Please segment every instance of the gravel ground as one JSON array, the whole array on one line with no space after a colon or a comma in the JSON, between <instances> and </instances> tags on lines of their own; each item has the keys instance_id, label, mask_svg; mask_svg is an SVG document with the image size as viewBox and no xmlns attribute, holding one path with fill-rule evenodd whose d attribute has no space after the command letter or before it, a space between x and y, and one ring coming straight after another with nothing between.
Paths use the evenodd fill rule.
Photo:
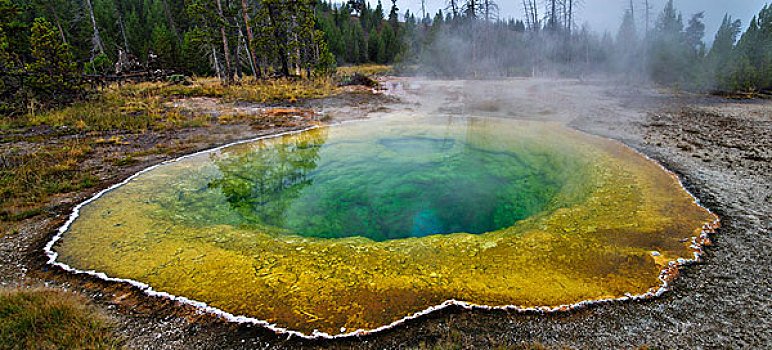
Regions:
<instances>
[{"instance_id":1,"label":"gravel ground","mask_svg":"<svg viewBox=\"0 0 772 350\"><path fill-rule=\"evenodd\" d=\"M74 204L89 194L72 197L43 217L30 219L15 236L4 236L0 241L0 286L49 283L85 292L116 319L128 347L152 349L301 348L417 348L430 347L477 348L539 344L549 347L592 348L635 348L645 346L661 348L772 348L772 236L772 170L772 101L759 100L743 102L696 96L676 95L594 82L532 80L486 81L422 81L414 79L392 79L387 84L405 103L386 101L388 108L360 101L369 107L356 109L337 99L323 111L337 119L374 113L385 113L389 110L560 121L588 133L616 139L640 151L677 173L687 187L702 203L722 218L722 228L715 236L703 262L684 269L670 292L654 300L638 302L614 302L566 313L549 314L472 311L449 308L375 335L329 341L308 341L275 334L259 327L234 325L157 298L148 298L125 286L71 276L47 269L38 250ZM326 101L318 101L310 107L322 108Z\"/></svg>"}]
</instances>

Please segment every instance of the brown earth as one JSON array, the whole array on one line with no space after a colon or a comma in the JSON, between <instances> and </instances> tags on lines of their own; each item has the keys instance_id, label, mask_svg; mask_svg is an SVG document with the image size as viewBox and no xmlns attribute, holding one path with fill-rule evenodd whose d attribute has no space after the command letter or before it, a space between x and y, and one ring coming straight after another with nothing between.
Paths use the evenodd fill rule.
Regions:
<instances>
[{"instance_id":1,"label":"brown earth","mask_svg":"<svg viewBox=\"0 0 772 350\"><path fill-rule=\"evenodd\" d=\"M100 184L91 190L59 197L42 214L22 222L18 231L0 236L0 286L49 284L83 292L117 320L119 331L129 348L210 349L251 348L464 348L517 347L526 344L542 344L549 347L607 348L632 348L644 346L663 348L767 348L772 346L772 236L772 170L772 100L735 101L712 97L680 95L643 88L637 89L598 82L556 81L525 79L502 81L425 81L414 79L390 79L387 92L403 102L357 90L331 98L305 102L292 108L311 108L316 116L328 116L334 121L361 118L396 111L560 121L585 132L622 141L676 172L689 190L722 219L722 229L715 236L704 261L683 270L672 291L657 299L640 302L614 302L572 312L550 314L473 311L449 308L378 334L335 340L307 340L275 334L260 327L231 324L164 299L148 297L126 286L68 274L46 266L41 249L77 202L143 168L178 155L229 142L304 127L296 118L282 123L294 113L281 113L265 120L264 127L237 123L187 129L177 132L124 135L131 145L110 145L110 152L133 152L159 144L188 145L173 152L149 155L128 166L105 165ZM180 107L219 114L236 109L239 113L264 113L260 105L224 105L216 101L180 101Z\"/></svg>"}]
</instances>

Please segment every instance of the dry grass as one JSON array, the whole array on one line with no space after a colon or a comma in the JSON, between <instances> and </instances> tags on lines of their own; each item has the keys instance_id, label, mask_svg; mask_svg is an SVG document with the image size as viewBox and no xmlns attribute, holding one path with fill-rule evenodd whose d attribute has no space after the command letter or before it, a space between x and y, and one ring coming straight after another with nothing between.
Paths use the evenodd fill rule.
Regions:
<instances>
[{"instance_id":1,"label":"dry grass","mask_svg":"<svg viewBox=\"0 0 772 350\"><path fill-rule=\"evenodd\" d=\"M0 348L5 349L114 349L121 348L120 342L113 332L113 326L111 321L83 298L75 294L47 288L33 288L31 289L0 289Z\"/></svg>"},{"instance_id":2,"label":"dry grass","mask_svg":"<svg viewBox=\"0 0 772 350\"><path fill-rule=\"evenodd\" d=\"M0 118L0 130L44 125L59 128L70 133L93 131L139 131L167 129L206 125L212 121L208 117L187 114L165 105L172 98L201 97L219 98L228 101L240 101L254 103L277 104L294 104L306 99L322 98L339 92L333 78L325 78L311 81L294 79L260 80L245 80L240 83L227 85L212 79L193 79L190 85L150 82L119 86L113 85L87 101L82 101L61 109L13 118Z\"/></svg>"},{"instance_id":3,"label":"dry grass","mask_svg":"<svg viewBox=\"0 0 772 350\"><path fill-rule=\"evenodd\" d=\"M336 76L339 77L348 77L358 73L359 74L367 76L385 75L390 74L394 71L392 66L372 64L366 64L364 65L350 66L340 67L337 69Z\"/></svg>"},{"instance_id":4,"label":"dry grass","mask_svg":"<svg viewBox=\"0 0 772 350\"><path fill-rule=\"evenodd\" d=\"M181 85L150 83L135 84L130 88L138 94L163 97L164 98L195 97L204 97L221 98L227 101L242 101L254 103L286 104L293 104L305 99L321 98L337 93L337 88L332 78L321 78L316 80L288 79L260 80L246 79L239 83L227 85L215 80L207 79L193 79L190 85Z\"/></svg>"},{"instance_id":5,"label":"dry grass","mask_svg":"<svg viewBox=\"0 0 772 350\"><path fill-rule=\"evenodd\" d=\"M92 146L86 142L78 139L71 139L59 144L36 144L7 147L0 155L0 197L3 201L0 211L0 218L4 221L18 221L37 214L41 211L39 203L52 194L70 192L93 186L99 181L87 171L81 167L81 163L93 152Z\"/></svg>"}]
</instances>

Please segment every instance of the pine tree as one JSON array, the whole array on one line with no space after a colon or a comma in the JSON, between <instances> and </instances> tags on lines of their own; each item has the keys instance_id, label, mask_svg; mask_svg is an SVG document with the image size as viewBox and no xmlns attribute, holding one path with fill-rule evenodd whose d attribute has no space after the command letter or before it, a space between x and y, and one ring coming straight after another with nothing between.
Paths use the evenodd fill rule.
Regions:
<instances>
[{"instance_id":1,"label":"pine tree","mask_svg":"<svg viewBox=\"0 0 772 350\"><path fill-rule=\"evenodd\" d=\"M183 72L187 74L204 75L214 73L200 57L205 56L201 46L199 44L194 37L194 31L187 31L183 37L183 41L180 52Z\"/></svg>"},{"instance_id":2,"label":"pine tree","mask_svg":"<svg viewBox=\"0 0 772 350\"><path fill-rule=\"evenodd\" d=\"M377 49L377 53L376 62L380 64L384 64L388 63L388 50L387 46L386 41L390 36L393 36L393 32L387 30L389 24L385 24L381 32L378 36Z\"/></svg>"},{"instance_id":3,"label":"pine tree","mask_svg":"<svg viewBox=\"0 0 772 350\"><path fill-rule=\"evenodd\" d=\"M660 15L657 21L648 60L650 75L655 82L668 85L679 83L681 78L678 73L683 71L688 64L686 47L683 31L683 20L681 14L677 12L673 4L673 0L668 0L663 11Z\"/></svg>"},{"instance_id":4,"label":"pine tree","mask_svg":"<svg viewBox=\"0 0 772 350\"><path fill-rule=\"evenodd\" d=\"M371 20L371 14L372 10L370 9L369 5L366 1L360 12L359 18L359 22L363 32L369 32L371 28L372 25Z\"/></svg>"},{"instance_id":5,"label":"pine tree","mask_svg":"<svg viewBox=\"0 0 772 350\"><path fill-rule=\"evenodd\" d=\"M392 27L389 23L385 23L382 30L381 34L385 52L385 57L383 63L391 63L398 54L400 49L400 45L397 39L394 31Z\"/></svg>"},{"instance_id":6,"label":"pine tree","mask_svg":"<svg viewBox=\"0 0 772 350\"><path fill-rule=\"evenodd\" d=\"M28 66L29 75L27 83L33 90L34 97L40 102L57 103L69 102L83 89L77 65L74 61L68 45L61 42L61 38L50 23L42 18L36 18L33 24L30 37L32 49L31 56L33 60Z\"/></svg>"},{"instance_id":7,"label":"pine tree","mask_svg":"<svg viewBox=\"0 0 772 350\"><path fill-rule=\"evenodd\" d=\"M737 52L733 58L733 62L729 70L727 79L725 80L724 85L729 91L751 91L757 89L758 76L757 72L751 63L750 59L742 52Z\"/></svg>"},{"instance_id":8,"label":"pine tree","mask_svg":"<svg viewBox=\"0 0 772 350\"><path fill-rule=\"evenodd\" d=\"M312 67L318 67L321 61L329 62L326 52L327 47L324 35L315 30L316 26L316 20L313 8L313 0L298 0L293 2L293 6L288 6L283 0L264 0L253 21L258 29L252 46L256 56L278 70L279 75L289 76L291 67L300 68L310 71Z\"/></svg>"},{"instance_id":9,"label":"pine tree","mask_svg":"<svg viewBox=\"0 0 772 350\"><path fill-rule=\"evenodd\" d=\"M631 10L626 10L623 20L617 35L615 45L617 61L614 68L616 72L632 75L640 70L637 64L639 56L638 50L639 46L639 41L634 18Z\"/></svg>"},{"instance_id":10,"label":"pine tree","mask_svg":"<svg viewBox=\"0 0 772 350\"><path fill-rule=\"evenodd\" d=\"M111 60L104 54L100 54L94 58L91 62L87 62L84 67L84 73L91 75L105 75L111 72L113 68L113 64Z\"/></svg>"},{"instance_id":11,"label":"pine tree","mask_svg":"<svg viewBox=\"0 0 772 350\"><path fill-rule=\"evenodd\" d=\"M368 54L370 62L378 62L378 57L380 41L380 36L375 27L373 27L370 32L368 36Z\"/></svg>"},{"instance_id":12,"label":"pine tree","mask_svg":"<svg viewBox=\"0 0 772 350\"><path fill-rule=\"evenodd\" d=\"M384 18L384 12L381 0L378 0L378 3L373 13L373 17L372 18L373 22L373 26L378 30L380 31L382 27L382 23Z\"/></svg>"},{"instance_id":13,"label":"pine tree","mask_svg":"<svg viewBox=\"0 0 772 350\"><path fill-rule=\"evenodd\" d=\"M132 54L139 55L146 52L147 46L149 39L145 34L145 27L140 18L140 14L136 9L132 9L125 15L125 25L129 47L124 49Z\"/></svg>"},{"instance_id":14,"label":"pine tree","mask_svg":"<svg viewBox=\"0 0 772 350\"><path fill-rule=\"evenodd\" d=\"M396 4L396 0L392 0L392 4L388 18L388 21L394 31L398 31L399 27L399 16L398 12L399 10Z\"/></svg>"},{"instance_id":15,"label":"pine tree","mask_svg":"<svg viewBox=\"0 0 772 350\"><path fill-rule=\"evenodd\" d=\"M713 73L713 77L714 81L712 85L720 89L728 89L727 80L729 76L730 62L737 38L741 30L741 24L740 20L733 21L731 16L727 14L724 17L721 25L715 37L712 47L708 54L708 62L710 69Z\"/></svg>"},{"instance_id":16,"label":"pine tree","mask_svg":"<svg viewBox=\"0 0 772 350\"><path fill-rule=\"evenodd\" d=\"M151 36L151 47L154 54L158 56L157 63L161 68L170 68L174 67L176 60L175 39L172 33L166 27L163 23L156 25Z\"/></svg>"},{"instance_id":17,"label":"pine tree","mask_svg":"<svg viewBox=\"0 0 772 350\"><path fill-rule=\"evenodd\" d=\"M5 30L20 12L17 6L8 0L0 0L0 117L9 116L19 112L24 108L23 96L18 96L21 85L19 79L13 76L21 71L21 65L17 57L14 53L8 37Z\"/></svg>"},{"instance_id":18,"label":"pine tree","mask_svg":"<svg viewBox=\"0 0 772 350\"><path fill-rule=\"evenodd\" d=\"M14 18L18 15L19 11L18 7L9 0L0 0L0 73L8 73L14 66L12 56L12 49L7 35L5 30L11 23Z\"/></svg>"},{"instance_id":19,"label":"pine tree","mask_svg":"<svg viewBox=\"0 0 772 350\"><path fill-rule=\"evenodd\" d=\"M362 26L356 25L354 29L355 31L355 37L356 41L352 44L358 47L358 52L357 63L364 63L368 62L368 57L369 53L368 48L368 44Z\"/></svg>"},{"instance_id":20,"label":"pine tree","mask_svg":"<svg viewBox=\"0 0 772 350\"><path fill-rule=\"evenodd\" d=\"M233 79L230 55L231 46L230 41L233 39L229 37L230 32L226 30L225 11L222 7L222 2L218 0L214 1L210 0L193 0L189 5L187 11L194 24L193 31L193 41L196 45L207 48L207 54L210 58L210 62L220 78L230 82Z\"/></svg>"},{"instance_id":21,"label":"pine tree","mask_svg":"<svg viewBox=\"0 0 772 350\"><path fill-rule=\"evenodd\" d=\"M742 36L738 42L733 55L733 67L730 74L731 85L747 90L772 89L772 6L766 5L762 9L758 16L752 19L747 30Z\"/></svg>"},{"instance_id":22,"label":"pine tree","mask_svg":"<svg viewBox=\"0 0 772 350\"><path fill-rule=\"evenodd\" d=\"M315 64L315 71L316 75L321 76L326 76L334 72L337 65L334 55L329 51L326 43L323 38L323 32L317 31L315 36L317 48L318 48L319 56Z\"/></svg>"}]
</instances>

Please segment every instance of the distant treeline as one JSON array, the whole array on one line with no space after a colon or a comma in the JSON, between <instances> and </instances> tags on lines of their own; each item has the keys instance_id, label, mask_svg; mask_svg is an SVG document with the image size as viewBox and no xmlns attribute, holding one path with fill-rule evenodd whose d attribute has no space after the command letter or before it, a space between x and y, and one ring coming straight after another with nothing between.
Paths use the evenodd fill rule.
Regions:
<instances>
[{"instance_id":1,"label":"distant treeline","mask_svg":"<svg viewBox=\"0 0 772 350\"><path fill-rule=\"evenodd\" d=\"M4 44L23 62L32 61L30 39L32 26L36 18L43 18L52 24L59 40L69 46L75 60L92 74L115 70L115 64L121 60L151 68L174 70L191 74L218 75L226 79L245 74L264 76L275 74L291 75L299 72L322 73L334 66L333 58L329 53L316 21L315 0L21 0L0 0L0 6L16 13L1 23L7 38Z\"/></svg>"},{"instance_id":2,"label":"distant treeline","mask_svg":"<svg viewBox=\"0 0 772 350\"><path fill-rule=\"evenodd\" d=\"M68 99L67 90L81 87L76 76L123 73L134 70L160 70L219 77L228 82L247 74L262 77L297 75L312 77L327 74L338 64L394 63L399 70L441 77L578 76L598 73L619 75L633 80L650 79L659 84L672 85L691 90L759 90L772 88L772 8L768 5L746 26L726 15L711 47L706 46L702 12L684 19L670 0L659 14L650 13L649 7L628 10L617 33L598 35L589 28L576 26L577 0L522 0L526 14L523 20L500 19L494 0L448 0L446 9L433 15L401 12L394 0L385 8L380 1L374 8L363 0L333 3L310 0L0 0L0 99L18 104L50 97L58 103Z\"/></svg>"},{"instance_id":3,"label":"distant treeline","mask_svg":"<svg viewBox=\"0 0 772 350\"><path fill-rule=\"evenodd\" d=\"M219 77L226 81L232 81L246 74L261 77L300 75L309 78L326 74L335 69L335 57L327 48L325 36L317 22L317 1L311 0L0 0L0 114L24 112L30 103L61 104L81 95L84 74L100 75L160 70Z\"/></svg>"}]
</instances>

